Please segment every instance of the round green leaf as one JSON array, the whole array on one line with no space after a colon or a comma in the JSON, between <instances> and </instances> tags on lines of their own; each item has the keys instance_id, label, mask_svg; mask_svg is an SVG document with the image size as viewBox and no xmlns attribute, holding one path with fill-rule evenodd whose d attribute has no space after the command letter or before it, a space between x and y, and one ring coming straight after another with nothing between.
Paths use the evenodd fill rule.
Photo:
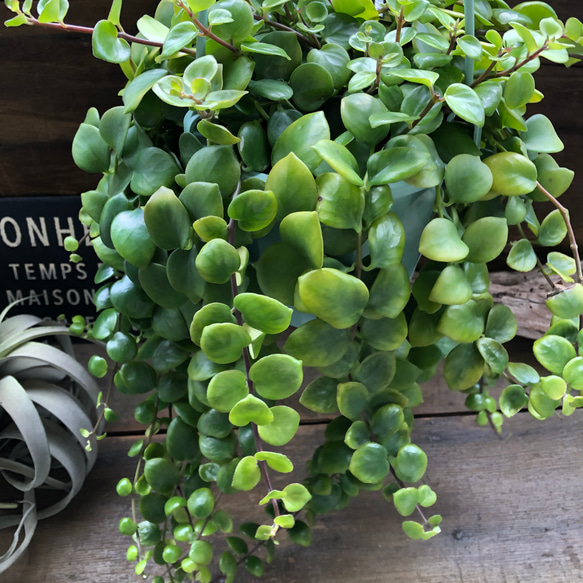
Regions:
<instances>
[{"instance_id":1,"label":"round green leaf","mask_svg":"<svg viewBox=\"0 0 583 583\"><path fill-rule=\"evenodd\" d=\"M362 218L365 204L364 195L361 189L339 174L333 173L324 173L317 178L318 201L318 215L321 222L328 226L339 229L352 229L360 233L362 227Z\"/></svg>"},{"instance_id":2,"label":"round green leaf","mask_svg":"<svg viewBox=\"0 0 583 583\"><path fill-rule=\"evenodd\" d=\"M242 427L252 422L258 425L265 425L273 422L274 418L273 414L264 402L251 394L249 394L238 402L231 410L229 414L229 421L235 426Z\"/></svg>"},{"instance_id":3,"label":"round green leaf","mask_svg":"<svg viewBox=\"0 0 583 583\"><path fill-rule=\"evenodd\" d=\"M111 224L111 229L110 233L112 242L117 252L130 263L139 268L147 267L152 259L156 250L156 245L152 240L148 232L144 219L144 212L142 208L138 208L133 210L123 211L116 215Z\"/></svg>"},{"instance_id":4,"label":"round green leaf","mask_svg":"<svg viewBox=\"0 0 583 583\"><path fill-rule=\"evenodd\" d=\"M491 189L493 181L492 174L488 166L483 163L478 156L474 156L469 154L459 154L450 160L445 171L445 182L448 195L451 200L455 202L466 203L476 202L485 196Z\"/></svg>"},{"instance_id":5,"label":"round green leaf","mask_svg":"<svg viewBox=\"0 0 583 583\"><path fill-rule=\"evenodd\" d=\"M321 156L311 148L323 139L330 139L330 130L325 116L323 112L319 111L318 112L307 114L295 121L284 130L277 140L273 148L272 155L272 164L273 166L292 152L313 172L321 162Z\"/></svg>"},{"instance_id":6,"label":"round green leaf","mask_svg":"<svg viewBox=\"0 0 583 583\"><path fill-rule=\"evenodd\" d=\"M330 166L344 178L354 185L359 186L363 186L363 181L359 174L359 169L358 164L352 153L343 145L331 140L322 140L315 145L314 148Z\"/></svg>"},{"instance_id":7,"label":"round green leaf","mask_svg":"<svg viewBox=\"0 0 583 583\"><path fill-rule=\"evenodd\" d=\"M576 390L583 391L583 357L579 356L570 360L564 368L562 375L567 383L572 386Z\"/></svg>"},{"instance_id":8,"label":"round green leaf","mask_svg":"<svg viewBox=\"0 0 583 583\"><path fill-rule=\"evenodd\" d=\"M368 301L368 289L363 282L352 276L331 268L324 268L307 272L298 279L298 292L301 300L305 307L315 315L335 328L342 329L348 328L357 323Z\"/></svg>"},{"instance_id":9,"label":"round green leaf","mask_svg":"<svg viewBox=\"0 0 583 583\"><path fill-rule=\"evenodd\" d=\"M281 473L290 473L293 469L293 464L286 455L279 453L265 451L261 451L256 453L254 457L259 461L265 461L270 468Z\"/></svg>"},{"instance_id":10,"label":"round green leaf","mask_svg":"<svg viewBox=\"0 0 583 583\"><path fill-rule=\"evenodd\" d=\"M338 410L337 401L337 382L334 378L320 377L311 382L304 390L299 400L300 403L309 410L319 413L328 414L334 413Z\"/></svg>"},{"instance_id":11,"label":"round green leaf","mask_svg":"<svg viewBox=\"0 0 583 583\"><path fill-rule=\"evenodd\" d=\"M179 470L171 460L166 458L155 458L145 461L144 474L147 481L153 490L157 491L163 494L168 494L172 492L181 479L181 475Z\"/></svg>"},{"instance_id":12,"label":"round green leaf","mask_svg":"<svg viewBox=\"0 0 583 583\"><path fill-rule=\"evenodd\" d=\"M362 383L356 382L338 383L337 390L337 396L338 408L342 415L352 420L359 418L368 401L368 390Z\"/></svg>"},{"instance_id":13,"label":"round green leaf","mask_svg":"<svg viewBox=\"0 0 583 583\"><path fill-rule=\"evenodd\" d=\"M409 516L415 511L418 501L418 488L410 487L408 488L402 488L393 494L393 500L396 510L403 516Z\"/></svg>"},{"instance_id":14,"label":"round green leaf","mask_svg":"<svg viewBox=\"0 0 583 583\"><path fill-rule=\"evenodd\" d=\"M294 302L294 292L298 278L303 273L311 267L307 258L287 243L280 242L269 246L262 254L259 260L255 265L259 285L264 294L272 297L284 304L291 306Z\"/></svg>"},{"instance_id":15,"label":"round green leaf","mask_svg":"<svg viewBox=\"0 0 583 583\"><path fill-rule=\"evenodd\" d=\"M536 188L537 172L536 165L523 155L512 152L500 152L484 159L484 163L489 167L493 177L492 192L498 194L509 196L516 196L530 193Z\"/></svg>"},{"instance_id":16,"label":"round green leaf","mask_svg":"<svg viewBox=\"0 0 583 583\"><path fill-rule=\"evenodd\" d=\"M95 26L93 31L92 40L93 55L97 58L112 63L122 63L126 61L130 58L130 46L126 40L117 38L118 31L114 23L107 20L101 20Z\"/></svg>"},{"instance_id":17,"label":"round green leaf","mask_svg":"<svg viewBox=\"0 0 583 583\"><path fill-rule=\"evenodd\" d=\"M234 300L234 305L241 313L245 321L251 326L268 334L279 334L288 328L290 323L293 311L289 308L277 300L259 294L249 293L243 293L237 295Z\"/></svg>"},{"instance_id":18,"label":"round green leaf","mask_svg":"<svg viewBox=\"0 0 583 583\"><path fill-rule=\"evenodd\" d=\"M384 447L377 443L367 443L356 450L352 456L349 468L350 472L360 481L369 484L377 483L384 479L389 471L389 463L387 459L387 451ZM412 455L402 457L402 467L409 472L402 472L408 476L414 471L413 465L418 466L420 462L415 462ZM422 470L424 474L425 466ZM395 472L399 473L395 467ZM407 481L416 481L418 479Z\"/></svg>"},{"instance_id":19,"label":"round green leaf","mask_svg":"<svg viewBox=\"0 0 583 583\"><path fill-rule=\"evenodd\" d=\"M559 400L566 394L567 384L563 378L555 375L551 375L546 377L541 378L541 387L545 394L552 400ZM565 368L570 365L570 363L578 359L574 359L569 362ZM578 362L579 366L573 365L578 368L582 365Z\"/></svg>"},{"instance_id":20,"label":"round green leaf","mask_svg":"<svg viewBox=\"0 0 583 583\"><path fill-rule=\"evenodd\" d=\"M301 361L297 360L289 355L279 354L272 354L264 357L255 362L251 367L249 371L249 378L254 382L254 388L259 395L267 399L283 399L288 397L295 393L300 387L303 379L303 370Z\"/></svg>"},{"instance_id":21,"label":"round green leaf","mask_svg":"<svg viewBox=\"0 0 583 583\"><path fill-rule=\"evenodd\" d=\"M476 343L476 345L485 362L490 368L493 374L498 375L502 374L505 370L508 363L508 353L500 343L490 338L480 338Z\"/></svg>"},{"instance_id":22,"label":"round green leaf","mask_svg":"<svg viewBox=\"0 0 583 583\"><path fill-rule=\"evenodd\" d=\"M449 306L442 315L437 328L440 333L457 342L466 343L475 341L480 337L484 330L485 326L484 315L480 305L472 299L465 303L466 304Z\"/></svg>"},{"instance_id":23,"label":"round green leaf","mask_svg":"<svg viewBox=\"0 0 583 583\"><path fill-rule=\"evenodd\" d=\"M502 391L499 400L500 409L505 416L510 418L520 411L522 409L527 406L528 402L528 397L527 397L523 387L519 385L510 385Z\"/></svg>"},{"instance_id":24,"label":"round green leaf","mask_svg":"<svg viewBox=\"0 0 583 583\"><path fill-rule=\"evenodd\" d=\"M507 258L507 264L514 270L522 272L529 272L536 266L537 260L534 250L530 241L526 239L521 239L512 246Z\"/></svg>"},{"instance_id":25,"label":"round green leaf","mask_svg":"<svg viewBox=\"0 0 583 583\"><path fill-rule=\"evenodd\" d=\"M465 84L455 83L448 86L444 95L446 103L457 116L466 121L479 127L483 127L485 120L485 116L484 107L480 98L476 92Z\"/></svg>"},{"instance_id":26,"label":"round green leaf","mask_svg":"<svg viewBox=\"0 0 583 583\"><path fill-rule=\"evenodd\" d=\"M260 438L267 443L274 446L281 446L287 444L294 436L299 428L300 416L296 410L290 407L284 406L275 406L270 408L273 415L273 421L268 424L258 426L258 430Z\"/></svg>"},{"instance_id":27,"label":"round green leaf","mask_svg":"<svg viewBox=\"0 0 583 583\"><path fill-rule=\"evenodd\" d=\"M136 193L145 196L150 196L156 192L160 187L171 187L175 182L175 177L181 171L173 157L167 152L159 148L153 147L141 149L133 161L133 171L131 182L131 189Z\"/></svg>"},{"instance_id":28,"label":"round green leaf","mask_svg":"<svg viewBox=\"0 0 583 583\"><path fill-rule=\"evenodd\" d=\"M462 391L472 387L479 381L483 374L484 370L484 362L483 358L474 344L460 344L453 349L447 356L444 362L444 376L448 387L452 390Z\"/></svg>"},{"instance_id":29,"label":"round green leaf","mask_svg":"<svg viewBox=\"0 0 583 583\"><path fill-rule=\"evenodd\" d=\"M371 115L387 112L386 108L380 99L366 93L358 92L343 97L341 103L341 113L342 121L347 130L357 139L365 143L370 146L375 145L382 141L388 134L390 129L389 126L381 126L374 128L371 125L369 119Z\"/></svg>"},{"instance_id":30,"label":"round green leaf","mask_svg":"<svg viewBox=\"0 0 583 583\"><path fill-rule=\"evenodd\" d=\"M289 214L284 217L280 225L280 234L283 240L309 260L311 267L318 269L322 267L324 255L324 243L320 221L318 217L318 213L314 211L301 211Z\"/></svg>"},{"instance_id":31,"label":"round green leaf","mask_svg":"<svg viewBox=\"0 0 583 583\"><path fill-rule=\"evenodd\" d=\"M500 255L505 248L508 236L508 226L505 218L493 217L483 217L470 224L467 228L462 237L462 241L468 246L469 252L465 259L469 262L480 263L486 263L493 260Z\"/></svg>"},{"instance_id":32,"label":"round green leaf","mask_svg":"<svg viewBox=\"0 0 583 583\"><path fill-rule=\"evenodd\" d=\"M545 302L550 311L556 316L560 318L567 319L575 318L583 314L583 286L580 284L576 284L551 296Z\"/></svg>"},{"instance_id":33,"label":"round green leaf","mask_svg":"<svg viewBox=\"0 0 583 583\"><path fill-rule=\"evenodd\" d=\"M402 258L405 245L405 229L397 214L393 212L388 212L373 222L369 228L368 239L371 261L370 267L388 268L401 263Z\"/></svg>"},{"instance_id":34,"label":"round green leaf","mask_svg":"<svg viewBox=\"0 0 583 583\"><path fill-rule=\"evenodd\" d=\"M369 311L391 318L396 318L406 305L409 299L411 292L408 273L402 263L399 263L380 270L370 290L369 300L365 313L365 317Z\"/></svg>"},{"instance_id":35,"label":"round green leaf","mask_svg":"<svg viewBox=\"0 0 583 583\"><path fill-rule=\"evenodd\" d=\"M242 399L248 394L249 390L246 383L246 377L243 372L236 370L227 370L218 373L212 378L208 386L207 393L207 398L210 405L216 410L227 413Z\"/></svg>"},{"instance_id":36,"label":"round green leaf","mask_svg":"<svg viewBox=\"0 0 583 583\"><path fill-rule=\"evenodd\" d=\"M199 150L192 156L187 165L185 171L186 180L187 184L197 182L216 183L219 187L222 196L227 197L235 191L240 180L241 170L238 160L231 146L218 146L208 146Z\"/></svg>"},{"instance_id":37,"label":"round green leaf","mask_svg":"<svg viewBox=\"0 0 583 583\"><path fill-rule=\"evenodd\" d=\"M535 89L535 80L531 73L519 70L512 73L506 82L504 88L504 98L506 105L509 109L515 109L525 106L533 97Z\"/></svg>"},{"instance_id":38,"label":"round green leaf","mask_svg":"<svg viewBox=\"0 0 583 583\"><path fill-rule=\"evenodd\" d=\"M232 487L238 490L246 491L250 491L258 484L261 479L261 472L258 466L258 461L252 456L246 456L239 461L234 473L232 483Z\"/></svg>"},{"instance_id":39,"label":"round green leaf","mask_svg":"<svg viewBox=\"0 0 583 583\"><path fill-rule=\"evenodd\" d=\"M284 488L285 497L283 499L283 504L288 512L299 512L312 497L306 487L298 483L292 483Z\"/></svg>"},{"instance_id":40,"label":"round green leaf","mask_svg":"<svg viewBox=\"0 0 583 583\"><path fill-rule=\"evenodd\" d=\"M308 62L302 64L293 71L289 81L290 86L293 91L293 102L300 111L311 112L319 109L322 105L334 92L334 85L332 77L328 71L322 66L313 62Z\"/></svg>"},{"instance_id":41,"label":"round green leaf","mask_svg":"<svg viewBox=\"0 0 583 583\"><path fill-rule=\"evenodd\" d=\"M378 350L388 351L395 350L401 345L406 338L408 329L405 315L402 313L395 318L367 319L361 324L361 334L372 347Z\"/></svg>"},{"instance_id":42,"label":"round green leaf","mask_svg":"<svg viewBox=\"0 0 583 583\"><path fill-rule=\"evenodd\" d=\"M566 364L572 359L576 357L575 349L570 341L560 336L552 335L547 335L535 341L533 345L533 353L540 364L552 373L557 375L561 375Z\"/></svg>"},{"instance_id":43,"label":"round green leaf","mask_svg":"<svg viewBox=\"0 0 583 583\"><path fill-rule=\"evenodd\" d=\"M497 304L489 311L486 323L485 335L501 343L509 342L516 335L517 329L517 323L513 313L510 308L502 304Z\"/></svg>"},{"instance_id":44,"label":"round green leaf","mask_svg":"<svg viewBox=\"0 0 583 583\"><path fill-rule=\"evenodd\" d=\"M555 246L561 243L567 234L567 227L564 219L559 210L555 209L545 217L540 226L537 241L544 246Z\"/></svg>"},{"instance_id":45,"label":"round green leaf","mask_svg":"<svg viewBox=\"0 0 583 583\"><path fill-rule=\"evenodd\" d=\"M241 357L243 348L249 345L251 341L249 334L241 327L232 323L215 323L205 327L202 332L200 344L203 351L208 358L212 361L219 364L226 364L234 362Z\"/></svg>"},{"instance_id":46,"label":"round green leaf","mask_svg":"<svg viewBox=\"0 0 583 583\"><path fill-rule=\"evenodd\" d=\"M285 216L295 212L315 210L318 198L315 180L310 170L304 162L292 151L280 159L272 168L265 185L265 189L273 192L277 200L277 211L276 220L281 221ZM290 143L293 138L289 138Z\"/></svg>"},{"instance_id":47,"label":"round green leaf","mask_svg":"<svg viewBox=\"0 0 583 583\"><path fill-rule=\"evenodd\" d=\"M277 201L275 196L272 191L253 190L249 190L240 194L232 200L227 210L229 217L237 221L238 226L243 230L252 232L260 230L268 226L276 216L277 210Z\"/></svg>"},{"instance_id":48,"label":"round green leaf","mask_svg":"<svg viewBox=\"0 0 583 583\"><path fill-rule=\"evenodd\" d=\"M213 239L204 245L197 255L195 263L197 269L205 281L217 284L227 283L231 277L240 267L241 259L236 249L226 241L222 239Z\"/></svg>"},{"instance_id":49,"label":"round green leaf","mask_svg":"<svg viewBox=\"0 0 583 583\"><path fill-rule=\"evenodd\" d=\"M429 295L429 300L438 304L452 305L463 304L471 298L473 291L463 269L456 265L447 265L439 275Z\"/></svg>"},{"instance_id":50,"label":"round green leaf","mask_svg":"<svg viewBox=\"0 0 583 583\"><path fill-rule=\"evenodd\" d=\"M422 478L425 473L427 465L427 456L419 447L413 444L408 444L401 447L398 452L396 457L391 457L390 462L398 478L406 482L416 482Z\"/></svg>"},{"instance_id":51,"label":"round green leaf","mask_svg":"<svg viewBox=\"0 0 583 583\"><path fill-rule=\"evenodd\" d=\"M408 179L420 172L429 160L429 152L416 149L409 147L391 147L393 148L384 149L371 155L367 161L367 179L368 185L382 185Z\"/></svg>"},{"instance_id":52,"label":"round green leaf","mask_svg":"<svg viewBox=\"0 0 583 583\"><path fill-rule=\"evenodd\" d=\"M422 233L419 245L419 249L420 253L429 259L441 262L454 262L463 260L469 254L469 249L459 236L455 225L449 220L442 218L435 218L425 228Z\"/></svg>"},{"instance_id":53,"label":"round green leaf","mask_svg":"<svg viewBox=\"0 0 583 583\"><path fill-rule=\"evenodd\" d=\"M563 151L564 145L558 136L551 121L544 114L535 114L526 121L527 130L521 133L521 138L525 144L528 150L541 153L553 153Z\"/></svg>"},{"instance_id":54,"label":"round green leaf","mask_svg":"<svg viewBox=\"0 0 583 583\"><path fill-rule=\"evenodd\" d=\"M111 151L109 147L102 137L98 129L94 126L86 123L82 123L76 133L72 145L72 154L75 164L84 171L90 173L98 173L105 172L109 169Z\"/></svg>"}]
</instances>

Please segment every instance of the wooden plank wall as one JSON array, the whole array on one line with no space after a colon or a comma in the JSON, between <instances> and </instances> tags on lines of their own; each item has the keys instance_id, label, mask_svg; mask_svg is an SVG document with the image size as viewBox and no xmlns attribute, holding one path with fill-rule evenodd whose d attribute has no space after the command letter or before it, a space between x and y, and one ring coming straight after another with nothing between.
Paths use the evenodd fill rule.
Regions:
<instances>
[{"instance_id":1,"label":"wooden plank wall","mask_svg":"<svg viewBox=\"0 0 583 583\"><path fill-rule=\"evenodd\" d=\"M70 145L76 129L90 106L96 106L102 111L120 102L117 93L124 82L119 67L92 59L90 37L28 28L8 29L1 27L0 32L0 150L0 196L19 196L52 194L73 195L94 187L95 177L87 175L74 166L70 153ZM538 109L550 116L566 145L566 151L558 157L562 165L579 170L578 157L583 145L583 119L579 102L583 91L583 66L568 70L547 63L541 72L539 84L546 98ZM72 23L90 25L107 16L110 0L72 0L68 20ZM158 0L125 0L122 18L130 32L137 15L154 10ZM575 216L575 223L583 229L583 207L577 208L577 196L583 188L583 172L580 171L570 192L564 196L565 202L570 205ZM573 15L583 19L583 4L578 0L551 0L561 18ZM10 14L2 2L0 16L3 22Z\"/></svg>"}]
</instances>

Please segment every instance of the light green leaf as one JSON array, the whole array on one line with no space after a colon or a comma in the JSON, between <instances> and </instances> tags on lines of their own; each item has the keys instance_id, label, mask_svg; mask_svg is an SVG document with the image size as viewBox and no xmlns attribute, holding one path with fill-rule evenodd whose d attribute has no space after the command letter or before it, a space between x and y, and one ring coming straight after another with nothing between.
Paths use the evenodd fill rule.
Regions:
<instances>
[{"instance_id":1,"label":"light green leaf","mask_svg":"<svg viewBox=\"0 0 583 583\"><path fill-rule=\"evenodd\" d=\"M259 461L265 461L269 467L275 471L282 473L290 473L293 469L293 464L289 458L286 455L279 453L265 451L261 451L256 453L254 457Z\"/></svg>"},{"instance_id":2,"label":"light green leaf","mask_svg":"<svg viewBox=\"0 0 583 583\"><path fill-rule=\"evenodd\" d=\"M310 271L298 278L298 293L304 306L315 315L335 328L342 329L349 328L358 321L368 301L369 296L367 287L358 279L333 268L324 268Z\"/></svg>"},{"instance_id":3,"label":"light green leaf","mask_svg":"<svg viewBox=\"0 0 583 583\"><path fill-rule=\"evenodd\" d=\"M261 473L256 459L252 456L246 456L239 461L235 470L232 482L232 487L238 490L249 491L253 489L259 482L261 478Z\"/></svg>"},{"instance_id":4,"label":"light green leaf","mask_svg":"<svg viewBox=\"0 0 583 583\"><path fill-rule=\"evenodd\" d=\"M268 424L258 426L258 430L260 438L267 443L274 446L282 446L289 442L294 436L299 428L300 420L300 415L295 409L285 406L275 406L270 408L273 415L273 421Z\"/></svg>"},{"instance_id":5,"label":"light green leaf","mask_svg":"<svg viewBox=\"0 0 583 583\"><path fill-rule=\"evenodd\" d=\"M485 120L485 116L484 107L480 98L476 92L468 86L458 83L454 83L448 87L444 95L447 105L451 108L454 113L464 120L479 127L483 127Z\"/></svg>"},{"instance_id":6,"label":"light green leaf","mask_svg":"<svg viewBox=\"0 0 583 583\"><path fill-rule=\"evenodd\" d=\"M229 414L229 422L241 428L251 422L259 425L265 425L273 422L274 418L273 414L264 402L251 394L249 394L238 402L231 410Z\"/></svg>"},{"instance_id":7,"label":"light green leaf","mask_svg":"<svg viewBox=\"0 0 583 583\"><path fill-rule=\"evenodd\" d=\"M272 354L263 357L255 362L251 367L249 371L249 377L254 384L255 391L261 396L267 399L284 399L292 395L300 388L303 378L303 370L301 361L297 360L291 356L283 354Z\"/></svg>"},{"instance_id":8,"label":"light green leaf","mask_svg":"<svg viewBox=\"0 0 583 583\"><path fill-rule=\"evenodd\" d=\"M420 480L425 473L427 465L427 456L417 445L411 444L406 444L399 449L396 457L391 457L390 462L398 478L406 482L416 482Z\"/></svg>"},{"instance_id":9,"label":"light green leaf","mask_svg":"<svg viewBox=\"0 0 583 583\"><path fill-rule=\"evenodd\" d=\"M350 461L349 470L356 478L365 483L370 484L374 484L379 482L385 478L389 472L389 466L387 450L380 444L371 442L361 446L354 453ZM401 460L401 464L404 470L403 475L409 476L413 471L413 467L415 464L411 455L403 454Z\"/></svg>"},{"instance_id":10,"label":"light green leaf","mask_svg":"<svg viewBox=\"0 0 583 583\"><path fill-rule=\"evenodd\" d=\"M101 20L95 26L92 37L93 54L96 58L113 63L121 63L127 61L130 57L130 47L127 41L123 39L119 39L117 35L117 28L113 23L106 20Z\"/></svg>"},{"instance_id":11,"label":"light green leaf","mask_svg":"<svg viewBox=\"0 0 583 583\"><path fill-rule=\"evenodd\" d=\"M463 260L469 254L469 248L461 239L458 234L455 225L449 220L442 218L435 218L424 229L420 239L419 248L420 253L429 259L442 262L454 262Z\"/></svg>"},{"instance_id":12,"label":"light green leaf","mask_svg":"<svg viewBox=\"0 0 583 583\"><path fill-rule=\"evenodd\" d=\"M288 512L299 512L312 497L306 487L298 483L292 483L284 488L285 497L283 499L283 504Z\"/></svg>"},{"instance_id":13,"label":"light green leaf","mask_svg":"<svg viewBox=\"0 0 583 583\"><path fill-rule=\"evenodd\" d=\"M266 55L283 57L287 60L291 60L291 58L284 49L273 44L264 43L260 42L243 42L240 47L242 51L252 53L264 54Z\"/></svg>"}]
</instances>

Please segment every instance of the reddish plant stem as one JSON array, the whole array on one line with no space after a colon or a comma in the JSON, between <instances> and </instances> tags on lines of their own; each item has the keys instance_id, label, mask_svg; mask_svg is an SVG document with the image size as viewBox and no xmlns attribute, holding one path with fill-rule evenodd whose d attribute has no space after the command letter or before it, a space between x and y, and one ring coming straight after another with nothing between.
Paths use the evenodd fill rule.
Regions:
<instances>
[{"instance_id":1,"label":"reddish plant stem","mask_svg":"<svg viewBox=\"0 0 583 583\"><path fill-rule=\"evenodd\" d=\"M320 49L321 45L315 36L313 34L311 38L304 35L298 31L282 23L276 21L270 20L257 14L254 14L254 19L258 21L264 21L268 25L274 28L289 32L293 32L298 38L298 39L315 48Z\"/></svg>"},{"instance_id":2,"label":"reddish plant stem","mask_svg":"<svg viewBox=\"0 0 583 583\"><path fill-rule=\"evenodd\" d=\"M248 346L243 349L243 355L246 377L249 390L249 394L253 394L253 383L250 378L249 373L251 365ZM267 465L265 461L259 461L258 465L269 494L273 489ZM252 427L255 445L257 452L263 451L261 440L258 432L258 428L255 423L251 423ZM231 219L228 226L229 236L229 243L233 246L235 239L235 233L236 221ZM238 287L236 281L236 274L231 274L231 288L233 299L238 295ZM243 326L243 320L241 312L235 308L234 313L239 326ZM280 515L278 503L272 498L271 503L276 517ZM239 190L239 186L233 196L233 200L237 195Z\"/></svg>"},{"instance_id":3,"label":"reddish plant stem","mask_svg":"<svg viewBox=\"0 0 583 583\"><path fill-rule=\"evenodd\" d=\"M428 521L421 508L419 504L416 504L416 509L420 517L423 521L424 525L428 525ZM391 465L390 470L395 479L401 488L405 488L406 487L403 481L398 478L394 470Z\"/></svg>"},{"instance_id":4,"label":"reddish plant stem","mask_svg":"<svg viewBox=\"0 0 583 583\"><path fill-rule=\"evenodd\" d=\"M94 27L90 27L53 22L47 23L40 22L37 18L27 16L28 24L48 28L57 29L68 32L92 35L94 31ZM121 31L117 33L118 38L125 40L128 42L133 43L160 48L163 48L163 43L140 38ZM194 49L184 48L180 51L192 55L196 55L196 50Z\"/></svg>"},{"instance_id":5,"label":"reddish plant stem","mask_svg":"<svg viewBox=\"0 0 583 583\"><path fill-rule=\"evenodd\" d=\"M238 49L233 45L222 39L210 31L210 29L204 26L200 21L183 1L179 1L176 5L181 8L187 13L202 35L206 37L211 39L224 47L237 54Z\"/></svg>"},{"instance_id":6,"label":"reddish plant stem","mask_svg":"<svg viewBox=\"0 0 583 583\"><path fill-rule=\"evenodd\" d=\"M570 243L570 246L576 266L576 279L577 283L583 283L583 273L580 256L579 255L578 246L573 228L570 219L568 209L561 204L556 198L537 181L537 187L561 214L566 226Z\"/></svg>"},{"instance_id":7,"label":"reddish plant stem","mask_svg":"<svg viewBox=\"0 0 583 583\"><path fill-rule=\"evenodd\" d=\"M401 7L400 13L397 19L397 23L395 41L395 42L400 44L402 27L404 22L404 7Z\"/></svg>"}]
</instances>

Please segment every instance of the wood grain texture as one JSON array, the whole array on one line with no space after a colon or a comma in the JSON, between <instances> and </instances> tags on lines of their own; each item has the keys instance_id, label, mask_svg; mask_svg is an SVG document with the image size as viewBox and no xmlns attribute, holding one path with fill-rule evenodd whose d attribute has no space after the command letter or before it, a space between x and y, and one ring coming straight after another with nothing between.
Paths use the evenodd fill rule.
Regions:
<instances>
[{"instance_id":1,"label":"wood grain texture","mask_svg":"<svg viewBox=\"0 0 583 583\"><path fill-rule=\"evenodd\" d=\"M416 420L415 440L428 453L429 465L424 481L438 491L438 502L432 510L444 516L443 533L426 543L409 541L400 530L401 517L376 493L369 493L353 500L347 509L321 518L315 527L313 545L307 549L288 544L284 536L274 564L267 566L264 583L384 583L388 581L482 583L575 583L583 580L583 554L579 543L583 525L579 501L583 471L583 455L580 447L583 417L580 412L569 419L555 417L541 423L522 413L506 423L504 442L486 428L477 427L469 416ZM124 538L117 534L117 522L128 513L128 500L118 498L112 491L118 479L133 472L133 466L124 455L132 438L108 438L101 444L99 460L80 495L58 518L41 523L29 551L1 580L8 582L47 583L123 583L137 581L124 559ZM302 427L293 446L286 448L299 470L322 437L324 425ZM250 505L262 495L260 486L257 492L242 495L239 503ZM231 499L224 504L238 519L242 516ZM250 583L257 580L242 573L237 583Z\"/></svg>"},{"instance_id":2,"label":"wood grain texture","mask_svg":"<svg viewBox=\"0 0 583 583\"><path fill-rule=\"evenodd\" d=\"M72 139L88 108L95 105L101 112L120 103L117 93L123 87L124 79L118 67L94 59L91 54L90 37L31 27L23 27L16 29L4 30L0 36L0 50L11 57L0 60L0 74L3 90L0 94L0 125L3 129L0 141L0 196L18 196L52 194L73 195L94 187L98 177L87 175L74 166L70 152ZM578 166L578 154L583 146L583 122L578 104L583 90L583 66L566 71L562 66L543 65L537 85L547 98L532 112L541 111L550 116L565 143L565 153L558 155L559 162L575 170ZM110 0L72 1L67 21L90 25L107 16ZM125 0L122 21L131 33L137 16L143 13L153 13L157 0ZM551 2L561 18L573 15L583 19L583 6L574 0ZM565 203L575 203L577 194L583 187L583 174L577 177L570 193L564 196ZM583 227L583 211L579 212L574 208L574 221L578 227ZM1 3L0 19L4 20L11 14Z\"/></svg>"}]
</instances>

